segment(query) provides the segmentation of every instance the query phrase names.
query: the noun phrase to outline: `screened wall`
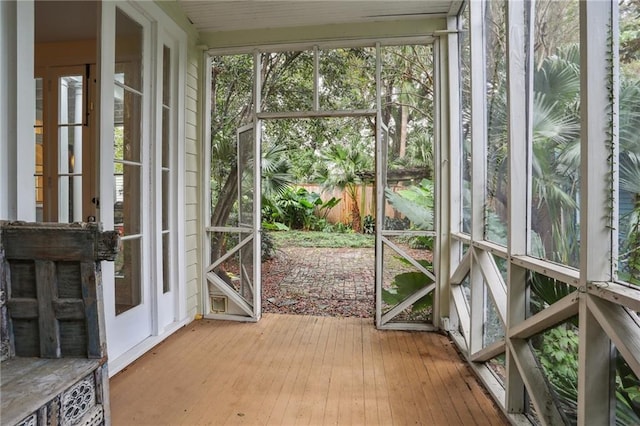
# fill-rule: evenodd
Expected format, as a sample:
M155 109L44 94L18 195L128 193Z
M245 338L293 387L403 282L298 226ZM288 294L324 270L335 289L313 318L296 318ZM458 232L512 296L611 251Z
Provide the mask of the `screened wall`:
M633 1L470 1L456 19L450 19L448 41L449 114L452 121L448 159L450 164L443 194L449 194L450 233L440 246L449 258L450 304L449 327L455 340L493 394L515 421L536 421L542 424L640 424L640 218L640 45L638 30L640 6Z

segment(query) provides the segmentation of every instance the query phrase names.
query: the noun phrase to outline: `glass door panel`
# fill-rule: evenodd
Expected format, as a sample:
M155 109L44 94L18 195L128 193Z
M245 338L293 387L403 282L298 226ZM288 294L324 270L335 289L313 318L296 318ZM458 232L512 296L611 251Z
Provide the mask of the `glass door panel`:
M115 267L115 307L117 316L143 303L142 292L141 266L143 233L141 206L144 200L142 188L143 164L141 156L142 142L142 110L143 96L142 91L143 27L117 8L116 17L116 29L114 105L114 186L115 190L114 203L114 228L120 232L123 243L123 248L118 257Z
M157 278L155 286L158 297L158 306L157 333L161 333L164 329L178 319L178 305L175 276L177 256L175 223L177 198L176 190L173 183L177 180L175 150L177 139L176 134L177 110L174 92L177 88L173 83L177 71L178 61L176 55L176 45L168 34L162 34L163 39L158 48L158 55L162 60L157 65L157 70L162 76L157 79L163 83L156 88L161 104L155 112L160 121L156 125L159 137L158 146L153 148L154 160L154 176L156 180L154 198L156 202L157 210L154 214L156 219L154 230L158 247L154 247L154 253L159 257L155 263L154 268Z
M35 147L35 176L36 219L40 221L55 222L75 222L84 221L96 216L95 207L91 203L89 194L96 194L87 165L96 163L92 148L91 129L92 122L88 108L90 94L87 84L93 68L90 64L68 67L51 67L45 77L35 78L36 94L36 110L34 128L36 142Z
M43 211L44 207L44 102L43 79L42 77L35 78L36 94L36 117L34 125L35 143L35 187L36 209L36 221L41 222L45 219Z
M64 222L83 221L82 207L83 157L83 103L84 79L82 75L59 76L58 83L58 122L57 126L58 140L58 222Z

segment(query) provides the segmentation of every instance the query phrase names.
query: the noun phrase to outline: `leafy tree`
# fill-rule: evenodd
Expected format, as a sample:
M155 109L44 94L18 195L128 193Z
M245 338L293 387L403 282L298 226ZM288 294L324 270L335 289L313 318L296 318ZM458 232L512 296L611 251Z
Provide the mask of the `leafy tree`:
M635 79L640 75L640 3L636 0L619 0L620 29L620 61L622 74L628 78Z
M363 183L361 176L362 172L372 168L372 157L366 154L356 146L349 144L343 145L335 144L320 153L323 167L318 172L317 179L325 188L338 188L345 191L352 203L352 209L350 213L351 219L351 227L356 232L362 232L362 227L360 209L358 202L358 186Z
M270 145L263 152L261 165L262 171L262 194L263 198L268 198L277 194L282 194L294 184L294 177L291 171L291 164L288 157L288 151L286 147L281 145Z
M212 226L220 226L238 220L231 217L237 208L238 176L238 165L242 170L251 166L246 163L248 158L237 158L237 129L252 122L255 109L253 87L253 55L231 55L213 58L211 90L212 94L211 117L211 189L212 211L210 222ZM302 52L286 52L278 55L265 55L260 75L262 82L262 107L274 99L273 93L278 93L278 87L286 86L291 77L289 72L298 64L297 60ZM267 175L275 179L271 183L280 185L290 179L285 174L286 161L274 159L272 164L267 161ZM226 243L221 239L212 241L211 249L212 258L219 258L224 249ZM282 151L275 149L270 151L276 157L281 157Z
M427 150L432 152L433 130L433 59L431 46L410 45L385 47L382 50L382 95L383 99L382 112L382 124L389 129L389 158L392 168L395 161L400 165L405 164L409 152L412 139L416 138L423 143L427 142L429 146ZM432 168L432 163L427 165Z

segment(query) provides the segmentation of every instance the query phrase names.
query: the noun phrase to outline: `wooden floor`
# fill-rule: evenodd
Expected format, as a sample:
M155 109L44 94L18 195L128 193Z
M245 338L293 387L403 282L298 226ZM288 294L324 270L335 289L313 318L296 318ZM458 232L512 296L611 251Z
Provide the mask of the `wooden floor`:
M201 320L190 324L110 380L112 425L224 425L228 424L265 425L498 425L509 424L458 355L447 337L433 333L377 331L369 319L319 317L267 314L256 324Z

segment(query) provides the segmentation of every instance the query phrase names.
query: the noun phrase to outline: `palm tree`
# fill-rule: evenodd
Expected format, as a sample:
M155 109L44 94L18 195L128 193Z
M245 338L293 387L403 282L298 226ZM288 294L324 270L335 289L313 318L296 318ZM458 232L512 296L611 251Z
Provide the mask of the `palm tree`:
M370 170L372 165L372 157L366 154L354 144L349 143L344 145L334 144L320 154L320 156L323 161L323 166L317 174L316 180L320 182L325 188L338 188L345 191L352 202L352 206L350 214L351 218L351 226L354 231L359 232L362 230L360 209L358 203L358 186L363 183L362 176L363 172Z
M278 194L282 194L293 185L295 179L291 171L291 164L287 156L289 151L286 146L273 144L268 146L263 150L261 167L262 171L262 196L268 198Z
M540 234L544 249L554 251L547 258L572 265L577 264L579 228L577 220L580 156L579 79L579 59L577 46L558 50L557 54L546 58L534 74L536 92L534 96L533 151L533 209L532 228ZM637 130L640 126L640 80L630 81L623 78L619 94L619 189L635 195L637 201L633 211L620 219L621 247L621 277L630 283L640 284L640 251L638 245L640 238L640 137ZM627 389L637 389L637 381L625 361L620 356L616 366L617 372L623 383L616 391L618 403L616 407L618 419L629 419L626 424L636 424L640 415L640 406L634 402ZM545 306L551 305L573 290L570 286L533 273L530 280L533 299ZM552 384L562 403L570 406L577 397L577 392L568 381L556 380Z
M620 90L620 105L619 124L620 140L619 171L620 191L625 191L635 197L632 210L628 212L621 212L619 235L621 236L620 264L621 278L630 283L640 286L640 137L638 130L640 126L640 80L632 81L623 81Z

